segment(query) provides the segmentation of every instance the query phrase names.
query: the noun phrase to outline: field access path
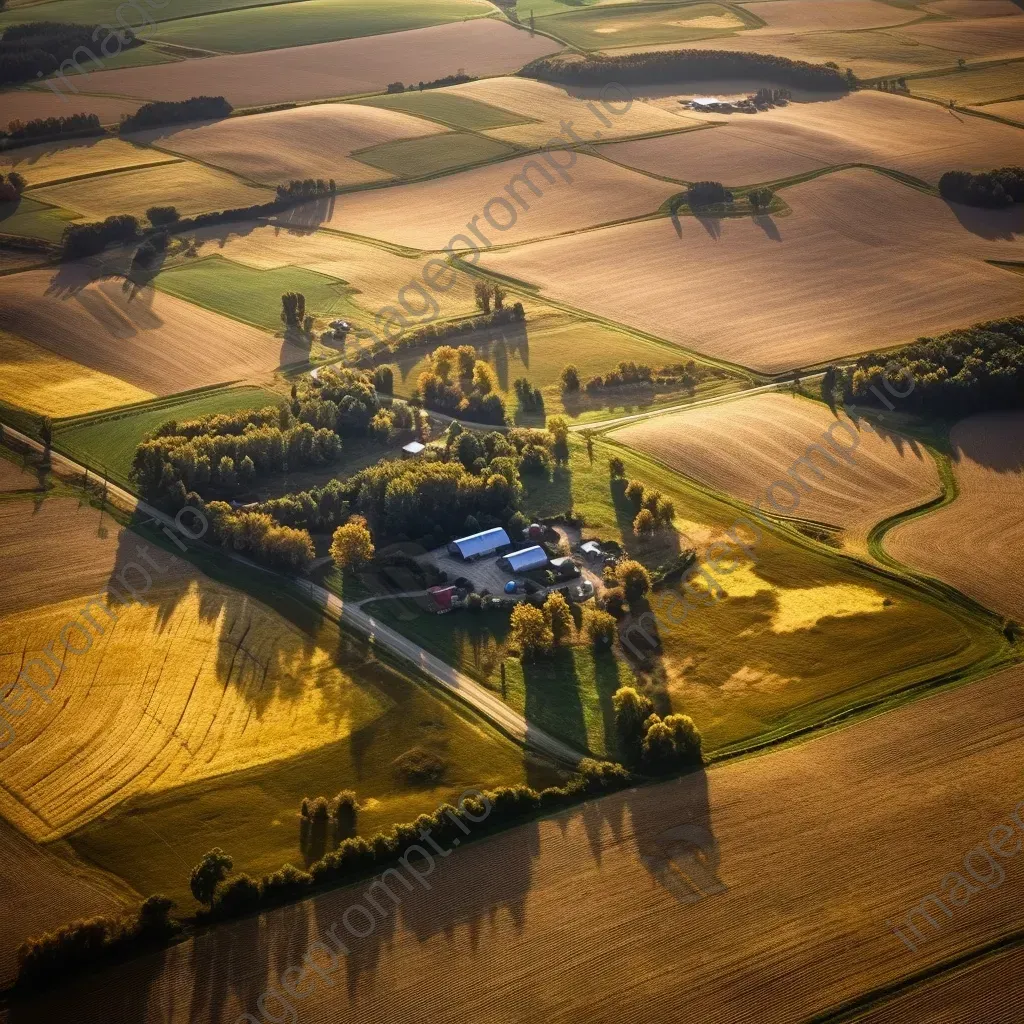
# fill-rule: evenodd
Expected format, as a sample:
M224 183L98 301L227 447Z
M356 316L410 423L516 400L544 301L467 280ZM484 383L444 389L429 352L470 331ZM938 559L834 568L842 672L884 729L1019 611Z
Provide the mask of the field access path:
M416 644L379 622L352 602L345 602L329 591L311 581L286 577L239 555L216 549L231 560L286 581L319 607L324 615L348 627L405 662L414 665L419 671L469 705L501 731L520 744L565 765L575 766L584 754L532 724L475 680L433 656ZM166 527L174 528L174 518L143 501L126 489L107 481L106 493L128 506L128 511L137 510ZM43 453L43 445L7 424L2 424L3 435L12 437L36 452ZM51 449L51 460L76 473L87 474L87 467Z

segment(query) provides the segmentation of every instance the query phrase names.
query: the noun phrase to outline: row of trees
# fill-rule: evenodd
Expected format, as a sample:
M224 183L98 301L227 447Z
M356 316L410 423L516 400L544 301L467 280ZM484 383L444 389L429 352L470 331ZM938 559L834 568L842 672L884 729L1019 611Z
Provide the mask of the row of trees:
M387 84L386 91L392 94L402 93L408 91L439 88L461 84L476 80L476 77L465 74L461 70L457 73L433 80L406 85L399 81Z
M616 631L615 619L605 611L589 606L582 609L581 627L578 631L569 604L561 593L554 591L549 593L543 604L539 607L528 602L518 602L511 612L508 648L522 658L529 659L551 655L558 650L586 642L599 650L609 650L613 644Z
M171 124L210 119L219 119L228 117L233 112L233 107L224 96L198 96L178 101L155 101L143 105L133 114L123 116L121 120L120 131L124 133Z
M620 750L627 762L638 765L646 772L653 774L665 774L702 765L703 760L701 735L690 717L682 714L671 714L663 718L655 713L653 702L649 698L632 687L621 687L612 697Z
M318 198L335 195L337 190L335 179L310 179L293 179L286 184L278 185L276 189L276 195L280 202Z
M683 51L655 51L617 56L596 56L558 55L541 58L528 65L519 74L541 80L575 85L598 86L614 83L622 85L719 79L763 79L812 90L843 93L857 82L851 71L844 73L833 63L814 64L769 54L694 49Z
M1020 407L1024 402L1024 317L1012 317L950 332L934 338L922 338L913 344L884 355L865 355L840 375L845 400L852 403L877 404L877 395L887 393L884 384L886 377L902 396L899 400L901 408L920 411L947 418L990 409Z
M642 481L635 479L626 480L616 469L622 466L621 460L613 459L615 465L611 466L611 486L614 494L620 494L633 508L635 515L633 526L634 532L639 536L649 536L659 529L672 527L675 511L673 502L656 489L647 487Z
M524 322L526 315L522 303L518 301L511 306L503 306L478 317L441 324L430 323L411 331L407 331L372 346L371 353L374 357L423 346L427 346L465 336Z
M942 197L948 201L984 208L1004 208L1014 204L1024 202L1024 167L1010 166L976 174L966 171L950 171L943 174L939 182L939 190Z
M566 365L561 372L560 379L562 393L567 396L577 394L582 388L589 395L596 396L606 390L649 387L682 388L692 393L701 382L709 378L724 375L724 371L709 367L699 366L691 359L688 363L656 368L630 360L620 362L606 374L597 374L582 382L579 369L573 364Z
M85 59L94 63L97 69L102 68L102 61L89 46L93 46L103 52L110 35L116 36L119 50L140 45L141 41L128 29L118 31L102 26L46 21L38 21L9 26L0 33L0 85L29 82L62 70L66 65L77 66L78 72L86 70L77 62L84 53ZM108 33L99 46L99 35L104 32Z
M63 137L76 137L102 134L103 130L98 115L94 114L79 113L71 115L34 119L27 122L17 119L10 121L5 131L0 130L0 143L17 142L21 143Z
M355 792L351 790L343 790L332 801L322 797L303 799L300 809L300 848L304 854L317 853L321 856L328 842L335 848L344 840L355 836L357 828L357 818L359 807ZM210 904L213 895L211 890L208 898L199 901Z
M97 254L111 244L126 244L136 242L142 234L138 220L132 215L115 215L107 217L104 221L81 224L70 224L65 228L62 239L62 258L68 260L83 258Z

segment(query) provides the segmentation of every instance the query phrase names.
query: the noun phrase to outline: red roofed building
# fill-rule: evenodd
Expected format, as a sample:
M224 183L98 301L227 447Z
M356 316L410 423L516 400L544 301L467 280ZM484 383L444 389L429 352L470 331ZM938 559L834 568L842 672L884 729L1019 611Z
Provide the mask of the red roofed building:
M457 588L452 585L447 586L437 586L428 588L428 592L436 608L438 614L443 614L451 610L453 601L457 592Z

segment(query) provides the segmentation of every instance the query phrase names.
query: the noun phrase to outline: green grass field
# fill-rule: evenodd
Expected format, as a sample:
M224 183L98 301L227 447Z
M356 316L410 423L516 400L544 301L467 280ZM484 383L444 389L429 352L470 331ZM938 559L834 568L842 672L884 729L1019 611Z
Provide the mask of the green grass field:
M215 413L224 413L258 408L281 401L282 397L255 387L240 387L214 390L195 395L169 399L159 399L119 415L105 412L54 426L54 442L57 447L93 466L106 467L110 479L125 486L130 486L129 476L135 450L145 435L170 419L185 420Z
M626 415L659 405L686 400L689 396L680 390L640 391L633 389L605 393L593 398L584 394L564 402L559 377L568 362L576 365L583 381L599 373L606 373L623 360L632 360L656 368L684 361L676 350L597 323L571 320L564 314L542 311L536 313L531 303L525 332L509 328L505 338L477 344L478 356L492 365L510 411L515 412L513 381L524 376L544 393L546 415L567 414L575 423L606 418L612 414ZM395 378L396 395L409 396L429 361L426 353L416 352L398 360ZM738 379L713 380L697 389L699 398L739 387Z
M726 8L710 4L671 5L637 4L622 6L594 6L538 19L536 27L582 49L593 50L679 43L729 34L761 24L737 7Z
M138 26L144 24L137 10L124 6L123 0L53 0L43 3L11 8L0 16L0 27L30 21L52 21L85 24L118 24L118 11L121 10L124 24ZM267 0L175 0L175 4L166 4L159 8L155 5L146 5L145 9L154 21L184 18L264 4Z
M22 237L35 238L50 242L59 242L67 226L78 218L79 214L23 196L17 203L0 203L0 233Z
M418 138L397 140L351 154L355 159L400 177L420 177L514 155L517 151L513 146L482 136L464 133L446 133Z
M460 21L492 14L495 9L481 0L431 0L426 4L416 0L302 0L298 2L242 9L169 22L143 33L148 40L223 52L245 52L304 45L394 32Z
M525 761L522 749L428 684L415 683L382 665L315 612L253 570L233 565L226 569L205 555L192 555L202 569L221 582L240 586L293 622L321 647L335 653L337 662L354 683L362 705L361 725L346 739L301 756L131 801L72 835L69 841L80 855L126 879L141 893L163 892L177 901L183 914L195 908L188 886L189 868L209 849L218 845L234 857L234 871L260 876L289 862L302 868L306 863L299 842L298 811L303 797L333 796L343 789L354 789L361 804L357 831L368 836L454 800L468 788L481 789L524 783L542 786L557 782L556 772ZM415 784L395 773L394 760L411 748L423 748L443 761L443 773L437 783Z
M304 268L288 267L260 270L236 263L217 254L160 273L151 282L156 288L195 304L243 322L272 332L282 330L281 311L281 294L295 290L305 296L307 313L316 317L351 316L355 308L349 296L350 290L345 282Z
M907 84L912 94L947 102L951 99L962 105L983 104L1024 96L1024 60L977 69L968 69L927 77L909 79Z
M360 100L361 104L396 110L430 119L451 127L474 131L478 131L528 123L521 115L443 90L411 91Z

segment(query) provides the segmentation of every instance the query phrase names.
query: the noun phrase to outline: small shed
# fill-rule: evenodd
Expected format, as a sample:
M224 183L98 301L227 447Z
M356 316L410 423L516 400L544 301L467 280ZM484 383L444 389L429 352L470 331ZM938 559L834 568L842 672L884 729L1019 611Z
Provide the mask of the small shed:
M572 557L567 556L556 558L551 560L551 568L562 578L574 578L580 575L580 571Z
M506 571L514 573L522 573L537 569L544 568L548 563L548 554L539 544L517 551L511 552L499 560L499 566Z
M596 541L587 541L581 545L580 550L583 555L589 560L600 560L603 556L600 544Z
M443 614L451 610L458 589L452 585L448 586L436 586L428 588L428 592L434 604L438 614Z
M426 446L422 443L418 441L412 441L402 447L403 458L412 458L418 456L425 450Z

